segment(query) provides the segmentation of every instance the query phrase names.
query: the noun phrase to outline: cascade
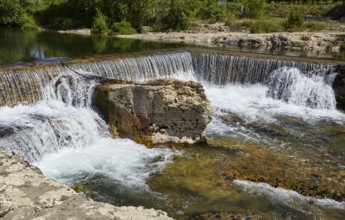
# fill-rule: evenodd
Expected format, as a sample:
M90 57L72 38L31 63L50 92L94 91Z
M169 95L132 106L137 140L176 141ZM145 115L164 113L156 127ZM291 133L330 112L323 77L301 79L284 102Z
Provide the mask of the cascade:
M299 69L303 72L307 72L319 69L329 69L331 66L325 65L281 60L263 59L243 57L231 56L215 54L193 53L192 55L194 70L199 79L216 85L225 85L229 83L251 84L260 83L267 84L270 77L270 73L279 68L284 67L295 67Z
M25 69L5 71L0 72L0 106L12 106L19 103L35 103L55 94L65 94L55 98L79 107L86 105L90 96L85 96L92 88L90 82L83 82L77 77L71 77L74 71L82 73L91 73L95 75L115 79L140 82L160 78L175 78L201 81L211 85L242 84L254 84L259 83L269 86L268 96L275 99L280 99L286 102L314 108L334 108L334 95L330 86L334 77L329 78L327 82L323 83L322 71L329 70L331 66L326 65L279 60L263 59L212 54L177 51L178 52L160 53L145 56L122 58L117 58L93 61L79 62L71 62L46 66L30 67ZM296 71L288 71L282 67L293 67ZM82 84L85 86L75 86L69 90L65 86L70 86ZM53 88L59 91L45 91L47 88ZM51 83L57 85L46 87ZM301 86L304 82L308 86ZM321 69L321 73L315 72ZM304 88L297 91L298 88Z
M187 52L177 52L173 53L166 53L130 58L119 58L106 60L68 64L63 65L59 64L34 68L30 67L26 69L3 71L0 70L0 106L12 106L19 103L35 103L40 100L44 99L47 94L44 90L54 77L59 76L67 76L71 75L71 70L82 71L86 71L97 75L114 79L133 81L139 82L157 78L168 78L178 74L184 74L193 73L193 68L191 54ZM63 85L66 84L68 79L61 78L62 80L55 82L62 85L57 89L63 89ZM82 94L80 90L78 95Z
M188 52L178 52L176 53L165 53L153 55L130 58L115 59L92 62L84 63L79 63L70 65L70 67L76 70L81 69L88 72L94 73L101 76L116 79L130 81L135 81L137 82L160 78L169 78L172 74L194 72L192 62L191 54Z
M269 89L267 95L274 99L279 99L289 103L312 108L321 109L336 109L336 102L334 93L333 89L331 85L335 77L336 73L328 73L332 71L325 69L321 69L317 71L311 71L304 75L298 68L292 68L284 67L276 70L271 74L269 82Z

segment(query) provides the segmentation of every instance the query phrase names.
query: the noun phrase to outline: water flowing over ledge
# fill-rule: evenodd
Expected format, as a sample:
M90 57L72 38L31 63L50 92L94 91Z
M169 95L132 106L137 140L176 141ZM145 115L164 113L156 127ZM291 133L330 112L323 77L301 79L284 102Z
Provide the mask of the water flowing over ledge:
M75 71L82 73L87 72L100 76L114 79L139 82L160 78L172 78L195 79L218 85L224 85L230 83L252 84L259 83L267 84L270 78L270 74L275 70L282 67L295 67L304 73L319 69L331 69L330 65L301 62L235 56L213 53L209 53L191 50L193 51L178 51L164 52L148 55L143 55L135 57L124 57L116 58L108 56L103 57L69 61L63 64L54 64L20 67L11 67L0 69L0 106L12 106L20 103L25 104L35 103L40 100L44 99L44 90L54 77L75 75Z

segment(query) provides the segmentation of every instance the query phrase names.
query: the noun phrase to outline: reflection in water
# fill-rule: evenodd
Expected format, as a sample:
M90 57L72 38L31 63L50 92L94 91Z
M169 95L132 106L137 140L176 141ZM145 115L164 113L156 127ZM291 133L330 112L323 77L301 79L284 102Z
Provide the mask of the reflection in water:
M15 29L0 29L0 65L17 64L24 62L45 61L50 61L58 58L90 56L100 54L132 52L173 48L177 48L185 46L184 44L168 44L152 42L146 42L138 40L128 39L122 39L102 37L94 37L66 34L61 34L54 32L23 31Z

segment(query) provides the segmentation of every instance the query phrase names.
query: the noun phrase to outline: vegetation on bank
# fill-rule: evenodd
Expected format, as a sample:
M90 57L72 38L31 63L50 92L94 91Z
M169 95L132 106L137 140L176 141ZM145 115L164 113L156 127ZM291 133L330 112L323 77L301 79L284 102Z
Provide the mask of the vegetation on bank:
M26 29L35 29L40 26L51 29L92 28L92 33L99 35L124 34L131 34L143 32L143 26L150 26L155 31L186 30L192 23L204 23L225 22L233 31L248 30L253 33L288 31L318 31L326 28L326 16L333 19L340 19L344 16L345 0L229 0L225 1L211 0L0 0L0 26L20 27ZM305 21L306 15L315 16L324 21Z

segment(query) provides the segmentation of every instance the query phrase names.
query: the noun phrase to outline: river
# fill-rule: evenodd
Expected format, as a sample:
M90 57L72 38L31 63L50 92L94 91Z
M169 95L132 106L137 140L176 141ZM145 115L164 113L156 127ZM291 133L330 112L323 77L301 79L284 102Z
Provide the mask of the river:
M344 194L345 190L345 114L335 108L334 93L330 85L334 77L329 71L332 66L233 57L183 52L170 52L166 54L149 55L144 57L95 62L90 64L75 64L72 68L108 77L144 81L154 78L174 78L199 81L204 85L206 94L215 110L212 122L207 126L208 144L188 146L162 145L149 149L130 140L113 139L107 128L107 123L89 106L95 82L84 80L63 67L35 71L35 78L26 78L30 71L14 72L11 76L2 78L2 102L9 103L22 102L28 97L37 104L28 105L4 106L0 108L0 146L13 150L40 168L46 176L71 185L79 183L85 185L93 199L119 205L132 205L165 210L176 219L200 219L210 217L232 217L256 219L341 219L345 214ZM39 87L35 93L25 96L30 86ZM73 83L65 81L64 75L73 76ZM96 53L92 48L85 55ZM11 62L22 60L14 57ZM141 47L156 49L148 45ZM53 57L67 57L67 54Z

